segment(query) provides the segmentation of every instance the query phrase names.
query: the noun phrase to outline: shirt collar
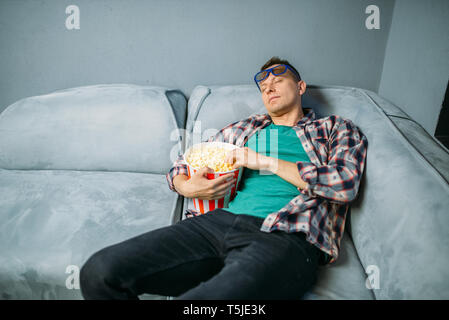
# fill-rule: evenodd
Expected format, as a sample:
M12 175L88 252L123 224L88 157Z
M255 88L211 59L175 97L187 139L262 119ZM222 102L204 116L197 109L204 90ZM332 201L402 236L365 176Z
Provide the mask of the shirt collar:
M313 109L311 108L303 108L303 111L305 115L296 123L296 126L306 125L312 122L316 119L316 115ZM265 113L265 119L270 122L272 122L271 116L267 113Z

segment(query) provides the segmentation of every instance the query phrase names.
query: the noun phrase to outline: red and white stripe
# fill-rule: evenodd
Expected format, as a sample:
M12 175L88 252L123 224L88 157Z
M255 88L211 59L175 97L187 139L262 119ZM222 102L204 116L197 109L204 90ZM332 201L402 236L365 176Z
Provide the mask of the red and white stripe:
M195 198L191 200L193 200L194 207L202 213L206 213L213 210L217 208L226 208L235 195L237 187L240 181L241 177L242 167L233 171L236 180L233 185L230 191L223 198L212 200L203 200ZM207 176L208 179L214 179L219 177L231 173L229 172L225 173L208 173ZM198 171L193 168L188 164L187 165L189 178Z

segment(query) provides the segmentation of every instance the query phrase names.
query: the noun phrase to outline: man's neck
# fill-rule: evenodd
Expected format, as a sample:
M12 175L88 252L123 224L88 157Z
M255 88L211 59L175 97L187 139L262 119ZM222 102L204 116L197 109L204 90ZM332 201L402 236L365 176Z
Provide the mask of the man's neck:
M280 116L270 115L271 118L274 124L277 125L292 126L296 125L298 121L302 119L304 115L302 107L298 107L300 108L296 108L290 112L284 114Z

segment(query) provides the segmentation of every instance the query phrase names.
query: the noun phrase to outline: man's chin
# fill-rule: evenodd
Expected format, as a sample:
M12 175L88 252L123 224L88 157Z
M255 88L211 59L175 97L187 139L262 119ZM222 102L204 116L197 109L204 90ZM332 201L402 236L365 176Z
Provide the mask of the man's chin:
M286 106L277 105L275 106L270 106L270 108L267 108L267 110L270 116L274 115L275 116L279 116L289 111L288 110L288 109L284 107Z

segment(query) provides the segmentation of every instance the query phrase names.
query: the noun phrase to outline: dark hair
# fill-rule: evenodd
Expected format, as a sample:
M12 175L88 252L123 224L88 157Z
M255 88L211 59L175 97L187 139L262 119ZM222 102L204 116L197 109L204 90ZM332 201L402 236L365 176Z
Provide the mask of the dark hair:
M293 66L286 60L278 58L280 57L275 56L271 58L261 67L260 71L262 71L268 68L273 65L278 64L283 64L287 65L293 69L296 73L295 76L299 79L298 81L302 80L301 79L301 77L299 73L294 66Z

